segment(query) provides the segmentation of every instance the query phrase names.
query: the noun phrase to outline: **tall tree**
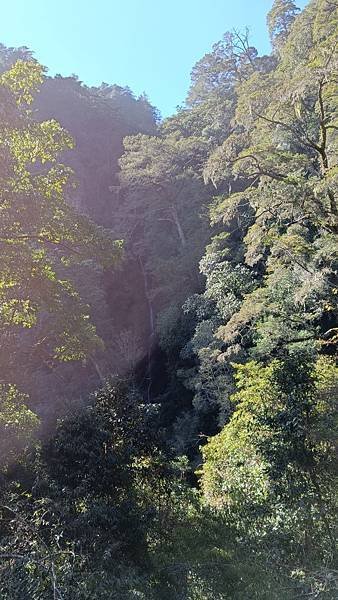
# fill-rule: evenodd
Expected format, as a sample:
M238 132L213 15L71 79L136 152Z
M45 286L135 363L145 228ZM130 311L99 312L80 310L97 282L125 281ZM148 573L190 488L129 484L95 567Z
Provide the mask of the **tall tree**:
M278 53L280 52L288 36L291 27L296 17L299 10L293 0L274 0L273 5L267 16L267 23L271 41L274 51Z
M21 346L23 330L32 329L37 334L30 352L37 352L46 362L57 360L66 361L83 359L101 344L89 317L89 307L83 303L72 280L71 266L93 259L104 268L113 265L120 253L120 243L114 241L109 233L75 212L67 201L68 191L74 183L71 170L58 161L60 153L73 146L73 142L68 133L54 120L37 122L30 107L33 100L33 95L43 81L43 69L38 63L19 60L8 70L1 75L0 83L3 100L0 133L0 143L2 150L0 178L1 189L0 242L2 248L0 306L0 319L2 342L2 379L8 381Z

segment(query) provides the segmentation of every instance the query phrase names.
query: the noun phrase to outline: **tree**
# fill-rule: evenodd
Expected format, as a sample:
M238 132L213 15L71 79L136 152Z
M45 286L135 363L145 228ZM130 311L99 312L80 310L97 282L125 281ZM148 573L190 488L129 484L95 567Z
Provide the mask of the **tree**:
M205 293L185 303L197 316L194 335L184 350L197 361L182 374L186 384L194 389L192 419L207 402L218 408L212 417L225 425L220 434L212 437L202 451L204 458L202 481L205 500L238 528L246 543L266 545L267 560L286 551L299 566L302 562L301 552L308 553L309 561L304 567L309 572L324 560L324 552L331 566L335 552L331 529L336 508L333 499L335 493L333 440L328 432L335 431L333 402L336 395L337 373L328 356L335 356L337 341L337 219L336 178L337 146L336 56L334 36L337 6L319 1L311 3L295 20L285 39L279 61L265 70L253 70L248 77L235 84L236 108L231 130L219 147L211 151L204 169L205 176L220 192L211 205L211 222L218 229L199 266L207 275ZM324 407L319 381L321 370L332 369L324 395L328 402ZM303 585L305 590L320 589L321 584L312 573ZM231 396L234 384L238 391Z
M7 386L2 384L0 387L0 429L1 433L0 452L1 459L0 466L0 470L2 474L21 462L25 454L36 441L36 437L38 432L39 420L37 416L27 405L28 401L28 397L18 391L16 387L12 385Z
M148 136L141 135L125 138L125 153L120 162L121 166L120 180L122 185L120 213L117 215L130 259L136 262L144 283L148 306L148 327L143 336L148 336L152 348L155 341L156 317L168 308L169 303L177 307L181 306L189 293L197 290L201 283L196 266L201 255L208 236L208 228L204 213L204 201L207 197L207 192L203 184L201 170L207 147L205 140L193 137L186 138L178 135ZM165 321L165 317L158 320L159 327Z
M299 15L293 2L275 2L268 18L274 50L271 56L259 56L245 31L227 33L194 68L187 103L162 124L145 96L136 99L128 88L106 84L90 89L75 77L48 79L32 113L32 90L41 85L42 71L26 49L0 49L1 86L0 169L0 244L3 249L0 286L1 364L6 380L18 383L0 388L0 430L3 439L0 490L0 595L6 600L61 598L152 598L289 600L297 597L335 598L337 589L335 526L337 489L335 443L337 428L338 255L337 250L337 1L311 0ZM87 389L116 369L133 372L133 381L111 380L88 401ZM113 233L104 232L75 211L74 205L113 227ZM124 263L112 274L108 271L121 251L113 237L125 238ZM81 189L73 193L71 171L60 163L60 152L80 177ZM72 142L63 125L73 133L79 148L70 154ZM57 376L63 379L50 401L50 391ZM47 431L44 409L55 412ZM32 409L37 409L44 428L39 439L39 421ZM88 358L91 367L73 368ZM32 392L31 400L19 391Z
M238 31L226 32L221 41L213 45L212 52L205 55L194 67L191 74L191 85L187 99L188 105L193 106L207 100L215 95L219 99L224 95L232 99L235 85L238 81L243 81L257 68L260 62L257 51L249 42L248 29L243 33Z
M55 120L35 122L30 106L33 100L33 95L43 80L43 69L38 63L18 60L10 69L2 73L0 81L1 93L5 99L0 130L0 143L2 150L1 177L1 189L0 244L2 248L0 306L0 323L3 349L12 360L20 347L23 329L32 329L39 334L33 343L46 360L80 360L94 351L101 343L89 318L89 309L83 303L71 279L71 265L84 263L93 258L103 267L114 265L120 253L120 243L113 240L110 234L94 225L91 221L75 212L67 201L67 190L73 185L71 170L59 162L59 154L74 145L71 138ZM3 376L7 382L11 372L10 368ZM9 366L6 360L1 368Z
M26 457L23 471L18 473L14 468L0 488L0 591L3 598L24 598L28 594L35 600L53 597L59 600L67 596L81 600L93 595L104 600L110 598L112 591L132 599L135 588L141 591L145 584L137 574L136 565L145 565L147 561L146 529L151 518L151 507L142 504L139 480L146 477L147 465L155 449L152 422L154 411L143 405L135 387L128 381L112 380L96 392L89 405L59 421L54 435ZM11 417L13 403L19 400L12 390L5 403L0 404L0 428L4 417L8 419L9 428L20 434L20 443L26 442L22 435L28 436L29 428L37 426L30 412L22 408L17 409L15 425Z
M289 34L290 30L299 10L293 0L274 0L273 5L267 16L267 20L268 28L272 45L275 52L280 52Z
M247 541L265 545L268 554L288 552L289 562L303 566L324 561L331 565L335 555L334 518L337 509L335 499L337 481L334 475L336 464L334 447L336 411L334 398L337 390L338 373L334 360L319 358L313 367L306 353L293 350L281 360L273 360L266 366L253 362L235 366L237 391L233 398L236 408L230 420L218 436L212 437L203 449L204 461L202 483L206 501L224 514L227 520ZM305 546L305 558L302 551Z

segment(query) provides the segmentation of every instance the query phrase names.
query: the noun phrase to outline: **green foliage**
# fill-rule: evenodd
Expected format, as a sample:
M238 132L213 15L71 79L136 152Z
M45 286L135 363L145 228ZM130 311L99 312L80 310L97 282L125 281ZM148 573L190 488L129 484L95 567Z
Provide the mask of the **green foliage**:
M89 318L89 307L84 305L72 281L72 274L67 265L80 264L94 256L97 263L105 267L113 265L120 253L120 244L114 241L109 233L98 228L86 218L77 214L66 201L66 196L72 184L72 174L69 168L58 162L60 153L73 146L73 142L68 133L54 120L36 122L28 105L32 102L33 94L41 83L43 70L36 62L18 61L1 75L0 88L8 94L6 101L9 113L2 119L0 131L0 143L4 159L0 174L1 192L1 210L0 219L2 258L0 273L0 325L2 333L13 354L17 352L21 328L34 328L37 332L41 317L45 312L50 314L49 333L44 329L34 343L43 345L46 356L63 361L82 360L97 348L101 343ZM7 367L6 380L11 381L11 373Z
M208 432L211 405L217 408L215 416L224 429L201 448L203 459L201 479L204 498L240 537L279 569L306 593L321 595L327 587L328 597L333 597L336 584L334 574L313 575L324 563L330 574L335 555L334 524L337 507L334 499L336 492L334 439L336 435L337 372L335 363L337 336L337 218L336 177L337 146L336 123L337 97L333 91L337 65L332 31L336 30L337 8L334 3L312 2L300 15L292 2L275 2L268 18L275 51L275 61L260 63L256 59L242 75L232 80L236 103L231 127L221 144L210 152L204 168L205 179L222 191L211 205L211 222L218 229L200 264L207 283L204 293L189 299L184 306L196 316L195 332L181 354L196 362L180 373L185 385L194 392L191 423L198 414L198 426Z
M205 178L218 186L228 186L228 192L217 197L211 207L211 222L222 229L228 263L209 246L201 263L202 268L210 263L204 296L217 299L214 310L197 325L196 335L208 329L212 335L209 342L204 338L202 349L196 348L201 365L199 371L204 371L202 354L210 360L210 350L219 347L213 356L214 367L237 357L243 360L246 355L268 361L271 355L278 356L287 347L297 343L308 347L316 342L326 352L334 352L337 317L336 288L336 256L334 250L337 229L336 182L336 117L337 103L332 94L332 85L336 76L336 61L332 37L336 16L336 8L314 2L295 21L287 37L279 63L253 69L249 76L235 84L237 99L233 129L220 146L210 153L204 170ZM225 293L229 275L236 281L235 294ZM225 395L224 385L218 403L222 406ZM313 33L313 43L308 40L309 27ZM240 272L246 275L244 281L237 277ZM228 388L233 381L229 369ZM298 40L303 40L301 54ZM282 9L276 4L273 10Z
M30 62L19 59L15 63L9 70L1 74L0 83L11 91L18 105L30 105L33 101L33 93L38 91L39 87L43 81L43 76L44 68L36 62Z
M28 397L20 392L12 385L7 386L2 384L0 388L0 452L1 460L0 465L1 471L5 470L17 463L22 459L24 454L30 447L35 440L39 425L39 420L36 414L31 410L27 406Z
M89 406L59 422L53 438L42 446L41 451L27 459L23 473L13 471L1 491L0 586L2 598L18 598L47 599L54 593L55 598L89 598L93 592L97 598L108 598L113 588L117 598L134 596L132 591L143 587L142 578L138 574L136 565L146 563L145 529L147 521L147 506L141 515L137 486L144 469L137 463L146 451L150 452L153 445L150 426L151 410L141 405L133 387L124 382L112 381L96 393ZM2 410L10 425L15 418L15 435L23 429L27 438L34 419L22 408L12 417L9 399Z
M128 88L105 84L89 89L75 77L43 79L43 70L26 49L0 49L0 248L0 321L2 381L19 385L0 385L1 476L0 487L0 596L6 600L142 598L170 600L286 600L307 597L334 600L338 586L336 568L337 463L336 459L338 370L335 362L338 336L337 173L337 5L327 0L312 0L300 14L292 0L275 0L267 18L274 53L261 57L250 44L248 32L228 32L194 67L187 103L162 123L144 95L136 99ZM133 373L133 379L111 378L88 400L83 400L98 380L113 372ZM110 273L122 251L116 237L126 240L120 270ZM112 227L109 232L91 221L85 214ZM73 169L80 183L75 189ZM31 399L17 390L29 391Z
M293 0L275 0L272 7L267 16L267 22L270 36L273 47L276 51L280 51L281 47L285 42L289 34L291 26L293 23L299 10Z
M120 175L123 199L116 217L121 231L126 242L127 256L136 263L141 275L146 293L147 304L158 318L156 330L161 340L165 334L165 330L161 330L161 325L165 326L166 311L172 314L180 309L187 296L200 288L201 282L197 266L209 236L209 232L204 203L208 196L202 177L202 165L207 153L208 144L204 138L192 136L185 137L181 131L164 135L150 136L140 135L124 138L125 153L120 160L121 171ZM181 128L181 119L177 120Z
M251 543L264 544L268 554L278 552L282 557L286 552L292 565L298 564L300 570L322 561L331 562L335 555L336 476L335 447L337 416L335 402L338 371L332 359L320 358L313 369L306 355L295 353L283 360L273 360L267 367L251 361L236 367L236 381L237 391L233 398L236 408L229 422L219 434L211 439L203 449L204 463L202 471L202 483L205 501L223 514L228 524L236 528L243 538Z

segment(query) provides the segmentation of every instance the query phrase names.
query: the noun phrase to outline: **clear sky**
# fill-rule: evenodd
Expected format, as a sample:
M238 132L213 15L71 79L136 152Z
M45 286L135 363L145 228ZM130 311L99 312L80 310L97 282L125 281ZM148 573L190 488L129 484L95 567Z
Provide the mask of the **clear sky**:
M225 31L246 26L250 28L252 43L262 52L270 51L265 22L266 15L272 4L272 0L7 0L1 4L0 41L8 46L27 46L34 51L37 59L49 68L50 74L59 73L66 76L76 73L87 85L97 85L103 81L123 86L128 85L137 95L145 91L153 104L159 108L163 116L173 113L176 107L184 101L189 84L191 68L222 36ZM306 4L306 0L298 0L297 5L302 7Z

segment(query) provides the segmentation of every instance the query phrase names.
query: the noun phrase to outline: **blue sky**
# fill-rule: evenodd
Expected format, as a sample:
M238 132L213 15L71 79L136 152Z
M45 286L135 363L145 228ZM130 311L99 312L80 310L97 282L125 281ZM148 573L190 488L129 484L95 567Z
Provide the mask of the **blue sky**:
M253 44L262 52L270 51L265 22L266 14L272 5L272 0L9 0L1 5L0 41L8 46L27 46L34 50L36 58L49 68L51 74L59 73L65 76L75 73L88 85L97 85L103 81L130 87L137 95L145 91L153 104L159 108L163 116L173 113L176 107L184 101L189 84L191 68L222 36L225 31L235 28L249 27ZM302 7L306 4L306 0L299 0L297 4Z

